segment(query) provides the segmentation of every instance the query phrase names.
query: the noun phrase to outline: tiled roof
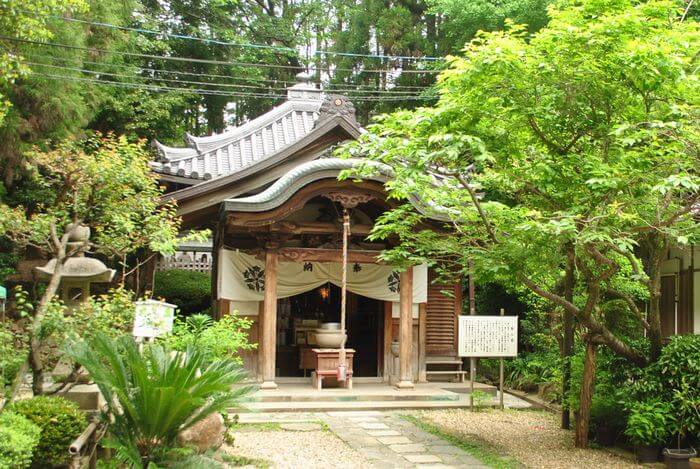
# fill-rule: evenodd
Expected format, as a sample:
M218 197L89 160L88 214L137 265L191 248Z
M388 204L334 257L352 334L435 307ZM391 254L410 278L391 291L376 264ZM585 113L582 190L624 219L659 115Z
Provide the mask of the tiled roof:
M288 88L288 100L265 114L239 127L220 134L204 137L186 136L186 148L168 147L155 140L154 144L159 156L158 161L151 162L152 169L156 172L197 180L207 180L230 174L265 159L307 135L314 127L319 117L323 102L322 92L306 80Z

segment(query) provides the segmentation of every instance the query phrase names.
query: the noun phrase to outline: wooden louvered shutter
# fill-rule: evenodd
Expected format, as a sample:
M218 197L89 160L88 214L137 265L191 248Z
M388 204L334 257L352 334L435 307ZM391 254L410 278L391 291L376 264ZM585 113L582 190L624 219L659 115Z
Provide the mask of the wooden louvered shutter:
M433 284L434 275L431 270L429 277L426 311L426 356L455 356L457 351L456 339L458 316L461 310L461 288L459 284L455 285ZM441 292L450 291L455 296L449 297Z

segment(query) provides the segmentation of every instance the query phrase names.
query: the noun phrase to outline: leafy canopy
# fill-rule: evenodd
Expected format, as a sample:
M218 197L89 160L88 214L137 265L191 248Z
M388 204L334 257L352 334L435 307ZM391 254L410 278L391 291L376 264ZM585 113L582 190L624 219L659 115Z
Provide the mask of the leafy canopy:
M34 246L55 256L65 243L61 240L69 223L85 224L92 229L91 243L94 250L109 256L126 254L142 247L165 253L174 252L179 223L174 206L160 203L161 188L148 166L149 157L142 144L129 142L126 138L96 135L84 141L67 141L48 151L34 151L30 156L33 184L41 189L43 197L32 205L12 207L0 202L0 235L5 235L22 245Z
M649 281L657 272L643 269L641 251L658 252L672 244L686 244L698 239L698 226L692 216L692 207L700 199L698 101L700 94L697 72L700 41L698 23L682 18L681 4L668 1L590 0L564 3L550 10L550 25L530 38L523 27L511 24L506 31L480 34L438 79L441 96L437 106L383 116L360 141L341 150L347 156L364 156L390 165L396 176L387 186L390 196L403 200L416 196L425 204L421 213L408 203L382 216L372 235L376 238L397 235L402 244L384 254L389 261L414 263L439 261L456 272L465 272L470 261L482 278L515 280L577 315L590 331L619 352L641 362L640 355L629 350L601 322L599 306L604 294L622 298L636 314L634 301L650 296L655 290ZM571 253L583 290L573 305L559 294L567 252ZM426 211L445 220L441 225L450 232L432 230ZM659 329L658 324L644 324L651 332Z

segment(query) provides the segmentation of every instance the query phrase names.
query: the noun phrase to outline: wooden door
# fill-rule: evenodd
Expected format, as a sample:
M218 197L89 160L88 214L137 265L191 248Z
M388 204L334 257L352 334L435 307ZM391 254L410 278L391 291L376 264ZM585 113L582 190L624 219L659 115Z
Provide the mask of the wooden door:
M457 331L458 317L461 311L461 305L462 297L460 284L453 285L433 284L434 275L431 270L429 277L426 311L426 344L425 348L427 356L457 356ZM445 295L442 291L449 291L451 295Z

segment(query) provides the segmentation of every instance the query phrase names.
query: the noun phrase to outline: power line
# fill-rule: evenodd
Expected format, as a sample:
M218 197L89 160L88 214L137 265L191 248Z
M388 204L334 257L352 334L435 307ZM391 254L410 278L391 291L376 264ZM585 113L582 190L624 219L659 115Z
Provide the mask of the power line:
M135 68L139 71L168 74L173 75L182 75L209 78L222 78L230 80L238 80L248 82L270 83L280 85L293 85L299 83L299 81L270 79L258 77L239 77L232 75L211 74L185 71L181 71L143 67L139 65L131 65L100 62L85 60L81 58L80 63L108 67L115 67L125 69L133 69ZM337 83L328 83L323 85L327 89L337 91L341 91L357 89L370 91L365 85L359 84ZM402 89L409 90L424 90L430 88L430 85L423 86L397 85L393 84L391 88L385 91ZM61 62L71 62L73 59L40 54L32 54L32 57L44 59L55 60ZM337 87L355 87L353 88L335 88Z
M236 47L269 50L280 53L290 53L297 54L300 52L293 48L251 43L239 43L199 37L175 33L171 33L155 30L133 27L122 26L104 22L99 22L75 18L66 17L55 15L45 15L48 17L66 21L140 33L187 40L191 40L204 43ZM393 60L429 61L429 62L444 61L444 57L390 55L370 54L318 50L313 52L314 55L331 55L335 56Z
M216 65L271 68L286 69L298 71L300 67L290 65L274 64L270 64L230 61L231 62L209 59L203 59L174 56L162 56L123 51L109 50L104 49L46 42L15 38L3 35L0 35L0 39L16 42L43 46L47 46L68 49L119 55L181 62L190 63L198 63ZM375 69L360 69L360 70L340 68L334 68L333 72L374 73L389 73L393 70ZM407 70L401 69L396 71L402 74L404 73L417 74L440 73L442 70Z
M286 95L267 93L268 94L246 92L224 91L204 89L175 87L134 83L129 83L110 81L104 81L95 79L42 73L34 71L33 75L55 80L64 80L82 82L88 82L103 85L146 90L159 92L178 91L191 94L220 96L243 97L272 98L286 98ZM388 97L368 96L355 96L352 101L421 101L435 99L434 97L412 96L392 96Z
M60 70L86 73L99 76L108 76L118 78L140 79L166 82L210 86L218 86L232 88L242 88L244 89L286 92L286 88L279 88L239 84L206 82L177 79L171 79L159 77L147 77L130 74L124 74L109 72L92 70L81 68L58 65L48 64L39 62L25 61L25 64L42 67L46 67ZM374 90L368 90L349 89L345 90L332 90L335 91L344 91L351 94L354 93L372 93L376 95L409 96L415 96L416 92L402 91Z

